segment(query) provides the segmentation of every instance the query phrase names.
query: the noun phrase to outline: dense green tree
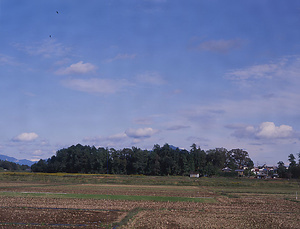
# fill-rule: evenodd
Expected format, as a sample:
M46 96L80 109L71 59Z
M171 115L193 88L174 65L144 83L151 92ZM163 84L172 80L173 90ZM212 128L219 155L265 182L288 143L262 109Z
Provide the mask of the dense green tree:
M288 159L290 163L288 169L288 177L291 178L296 178L296 172L297 168L296 159L294 155L292 154L291 153L288 157Z
M229 153L231 156L234 162L236 167L239 168L245 167L245 166L249 167L253 167L253 162L249 157L249 156L248 152L241 149L232 149Z
M128 149L122 150L116 150L112 148L110 150L110 154L112 162L112 173L115 174L127 174L126 169L127 166L126 153Z
M284 178L295 178L299 179L300 177L300 154L298 154L299 159L299 163L296 162L296 159L294 155L292 154L291 153L288 157L288 161L290 162L288 168L286 168L286 167L282 161L279 161L278 164L277 172L279 176L279 177Z
M182 150L181 152L180 150L179 157L179 163L178 161L179 169L179 174L177 175L188 175L191 170L190 170L188 162L188 153L189 155L188 151L184 150Z
M213 164L210 160L204 168L204 176L212 176L217 174L218 170Z
M294 159L296 159L294 155L292 154L291 154L287 157L290 159L288 159L290 163L289 166L289 168L292 168L296 166L296 160Z
M280 178L287 178L288 176L288 172L285 165L284 166L284 162L280 161L276 164L278 165L277 169L277 173Z
M158 153L154 151L150 154L149 154L148 158L147 169L147 174L152 175L160 175L160 158L158 154L156 154Z
M225 162L224 167L228 167L232 169L236 169L237 167L236 162L235 164L235 160L233 156L233 152L231 150L229 151L226 150L225 155Z
M222 169L224 167L226 159L226 155L224 150L221 148L216 148L218 149L208 150L207 153L207 161L210 161L214 167Z
M288 176L292 178L300 178L300 165L299 163L297 164L295 156L292 154L290 154L288 159L290 163L288 169ZM300 159L300 155L298 153L298 155Z
M46 172L48 171L47 164L45 160L40 159L37 163L35 163L31 166L31 170L34 172Z
M196 146L195 142L194 144L192 144L190 152L192 158L192 163L194 163L193 167L195 168L191 170L194 171L199 172L201 174L205 173L204 172L204 168L206 164L207 159L207 155L206 155L205 151L201 150L201 148Z
M46 160L42 160L36 163L31 167L33 172L56 172L79 173L101 173L124 174L166 175L187 175L192 171L198 172L202 175L212 176L220 173L221 169L225 166L231 165L233 169L243 165L244 166L252 162L246 151L236 149L229 151L223 148L217 148L212 150L204 151L194 143L189 151L171 147L168 143L161 147L157 144L154 146L152 151L144 150L134 147L120 150L101 148L91 147L78 144L57 151L55 155Z
M159 154L160 158L160 162L161 172L160 170L161 175L173 175L174 173L175 162L173 159L173 155L174 157L175 150L172 149L169 144L165 144L163 147L159 148L160 149L156 152Z
M132 159L131 163L132 163L133 174L146 174L146 170L148 157L148 151L139 149L140 148L132 147Z
M181 151L179 148L175 148L177 149L173 150L172 157L173 162L172 171L172 175L181 175L180 159Z

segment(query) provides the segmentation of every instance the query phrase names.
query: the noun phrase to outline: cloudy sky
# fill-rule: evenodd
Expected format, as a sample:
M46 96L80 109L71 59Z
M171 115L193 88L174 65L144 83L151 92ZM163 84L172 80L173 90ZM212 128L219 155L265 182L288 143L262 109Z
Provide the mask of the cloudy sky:
M300 1L255 0L251 1L224 0L91 0L87 1L71 0L0 0L0 107L0 153L22 159L36 160L51 157L58 150L78 143L118 149L135 146L144 149L152 149L154 144L169 144L188 149L194 142L205 150L221 147L228 149L241 148L248 151L255 164L275 164L281 160L286 162L290 153L297 154L300 150Z

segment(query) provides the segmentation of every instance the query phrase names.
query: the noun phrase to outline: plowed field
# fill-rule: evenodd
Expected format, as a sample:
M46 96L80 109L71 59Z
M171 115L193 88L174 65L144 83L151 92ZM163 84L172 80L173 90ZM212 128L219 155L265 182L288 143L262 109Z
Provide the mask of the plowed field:
M268 188L259 189L258 186L252 193L251 188L199 186L129 185L103 184L66 184L14 181L16 182L1 181L0 186L0 228L300 228L300 202L294 198L294 190L273 188L273 191L267 192ZM153 200L146 199L150 196ZM174 196L178 199L170 199ZM133 198L128 200L128 196Z

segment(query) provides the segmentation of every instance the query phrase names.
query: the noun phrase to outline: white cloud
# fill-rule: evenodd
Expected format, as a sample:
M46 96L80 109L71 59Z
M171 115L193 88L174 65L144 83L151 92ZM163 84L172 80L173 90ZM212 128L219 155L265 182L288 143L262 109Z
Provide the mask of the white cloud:
M120 80L118 81L107 79L89 78L91 79L69 79L62 81L63 85L74 90L83 91L81 92L95 93L106 94L115 93L120 90L126 86L131 85L125 80Z
M159 73L153 72L149 72L147 73L141 74L137 76L137 80L142 83L150 84L155 85L162 85L166 83L166 81L162 78L164 77L161 77Z
M269 64L255 65L248 68L234 70L226 74L227 77L232 80L240 80L259 79L265 78L268 79L272 79L273 76L276 75L277 72L281 66L277 64L271 63Z
M84 74L95 71L96 68L97 67L90 63L83 63L83 61L79 61L78 63L72 64L68 67L63 69L58 69L60 70L56 71L56 74L62 75L77 74Z
M47 58L55 56L61 56L66 54L70 52L70 48L68 47L66 47L60 43L58 43L53 39L49 39L51 40L45 40L42 42L37 43L30 45L25 45L17 43L14 44L14 47L31 55L43 56L43 57Z
M112 135L106 136L102 136L86 137L82 140L90 145L93 145L97 147L112 147L116 149L121 148L132 147L133 144L137 144L146 141L146 139L151 139L149 138L160 131L156 130L155 130L151 128L141 128L137 129L129 128L124 132Z
M121 133L113 135L112 135L108 137L107 136L107 140L119 141L124 139L128 137L127 136L125 133Z
M260 125L257 133L256 134L257 137L262 138L285 138L292 137L293 135L293 129L291 126L285 125L281 125L277 127L273 122L265 122Z
M118 60L123 60L134 59L136 56L136 54L117 54L116 56L110 59L107 59L106 62L108 63Z
M144 128L134 129L131 128L126 130L125 132L128 137L139 139L140 138L148 138L157 133L158 131L153 129L149 127L148 128Z
M14 58L6 55L0 54L0 65L21 65L15 61Z
M300 68L300 56L287 56L275 61L268 63L256 65L241 69L236 69L228 72L225 76L226 78L231 80L237 83L241 86L246 87L263 87L265 88L271 85L276 87L278 90L282 89L284 85L291 87L298 87L300 84L299 76Z
M287 125L283 125L277 126L272 122L263 122L257 127L250 125L228 125L227 128L234 129L234 131L233 135L238 138L245 138L264 139L284 139L295 138L296 134L292 127Z
M212 104L208 106L197 106L193 105L191 109L187 109L180 111L185 118L190 122L193 123L189 126L198 125L207 130L217 128L218 122L218 120L222 119L226 114L227 110L226 107L222 108L223 107L216 104Z
M54 65L60 66L67 65L69 62L70 64L70 59L68 58L62 58L64 59L60 59L55 62Z
M40 159L40 157L38 156L34 156L37 158L31 158L30 160L34 162L38 162Z
M88 142L92 144L92 145L103 144L108 145L112 145L112 143L118 143L123 141L127 138L128 138L126 134L124 133L119 133L117 134L116 134L104 137L103 136L91 137L87 137L83 139L84 142Z
M13 141L24 142L32 141L36 139L37 137L38 139L38 135L36 133L32 132L30 133L23 133L17 136L12 139Z

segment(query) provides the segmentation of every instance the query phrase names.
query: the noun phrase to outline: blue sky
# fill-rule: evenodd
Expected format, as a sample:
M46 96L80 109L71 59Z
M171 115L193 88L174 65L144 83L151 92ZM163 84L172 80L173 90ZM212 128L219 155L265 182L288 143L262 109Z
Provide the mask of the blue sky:
M32 0L26 1L0 0L0 107L0 153L22 159L36 160L51 157L57 150L77 143L118 149L135 146L151 150L154 144L169 144L188 149L194 142L205 150L221 147L228 149L241 148L247 151L255 163L275 164L281 160L286 162L290 153L297 154L300 150L300 1L255 0L251 1L151 0L91 0L87 1L69 0Z

